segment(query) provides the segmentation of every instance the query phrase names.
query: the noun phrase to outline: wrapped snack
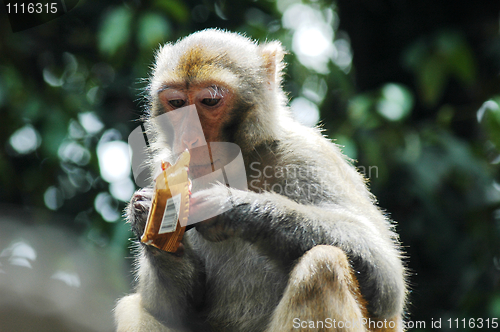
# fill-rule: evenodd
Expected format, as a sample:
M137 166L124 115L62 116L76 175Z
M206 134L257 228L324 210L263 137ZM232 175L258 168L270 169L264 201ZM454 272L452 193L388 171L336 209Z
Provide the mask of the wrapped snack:
M170 252L175 252L178 248L183 236L187 223L189 208L189 194L190 192L188 174L188 167L190 160L190 154L186 149L179 157L175 164L171 165L162 161L162 171L159 176L155 179L155 185L153 197L144 232L141 238L141 242L154 246L162 250Z

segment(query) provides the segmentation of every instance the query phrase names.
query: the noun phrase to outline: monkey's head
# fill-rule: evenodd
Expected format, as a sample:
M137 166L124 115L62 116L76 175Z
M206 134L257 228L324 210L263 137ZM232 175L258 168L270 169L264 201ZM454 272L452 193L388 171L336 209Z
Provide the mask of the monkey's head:
M256 145L273 140L276 136L278 128L278 119L288 118L286 107L286 98L281 88L281 81L284 52L279 42L264 43L260 45L241 35L219 30L210 29L195 33L173 44L166 44L158 50L149 86L150 108L151 121L165 113L174 111L189 105L195 105L206 142L230 142L238 144L243 151L251 149ZM183 140L184 148L191 148L189 140Z

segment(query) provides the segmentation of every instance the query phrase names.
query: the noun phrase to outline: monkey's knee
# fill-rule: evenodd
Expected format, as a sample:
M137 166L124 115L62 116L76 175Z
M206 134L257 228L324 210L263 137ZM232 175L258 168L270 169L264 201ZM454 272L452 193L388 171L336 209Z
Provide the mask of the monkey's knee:
M335 313L340 318L348 319L346 318L357 319L366 316L365 303L360 294L359 287L345 252L338 247L326 245L319 245L306 252L292 271L290 278L290 291L296 292L296 299L300 301L308 302L316 308L329 308L328 312Z
M114 311L115 321L117 332L148 332L152 331L165 332L173 332L153 318L154 317L147 312L142 305L141 297L138 293L129 295L122 298L118 301Z
M304 254L292 271L283 297L274 313L268 331L292 331L298 328L304 328L308 331L339 331L362 332L367 331L362 323L366 313L365 306L359 292L358 286L346 255L341 249L332 246L322 245L313 248Z
M325 245L319 245L311 249L304 254L292 271L290 279L290 284L297 286L301 285L300 289L305 292L308 292L319 287L323 289L329 288L332 290L338 291L343 288L353 289L357 291L356 282L353 283L353 275L352 270L346 255L341 249L333 246Z
M313 248L304 255L293 270L290 279L291 287L288 291L296 290L296 299L317 309L323 308L327 311L323 314L308 313L319 318L323 315L337 322L335 331L370 331L377 332L402 331L402 322L401 317L397 316L390 319L379 320L369 316L366 308L367 304L360 292L359 285L346 254L338 247L325 245L321 245Z

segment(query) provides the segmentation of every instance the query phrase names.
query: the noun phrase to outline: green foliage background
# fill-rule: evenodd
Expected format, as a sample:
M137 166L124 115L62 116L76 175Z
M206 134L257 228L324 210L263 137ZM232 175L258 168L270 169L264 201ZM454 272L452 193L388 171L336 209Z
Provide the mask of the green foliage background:
M321 11L329 9L337 16L336 35L349 41L354 59L349 71L329 62L328 73L319 73L303 65L292 51L293 32L282 25L280 9L298 1L203 1L152 1L82 1L69 13L51 22L13 34L3 12L0 24L0 202L4 210L16 207L37 208L32 224L60 224L78 233L82 241L114 253L113 260L127 256L129 231L123 221L106 222L96 210L94 201L99 193L108 192L108 183L101 178L96 152L97 143L106 130L114 128L125 141L144 107L140 95L156 48L161 43L173 41L194 31L209 27L218 27L240 32L258 40L279 39L289 51L285 86L291 99L307 95L304 85L324 86L324 96L316 101L326 134L340 144L361 170L370 170L370 185L381 205L395 221L408 255L411 291L408 319L429 321L438 318L500 317L500 178L500 29L499 25L500 1L467 2L419 0L345 0L304 2ZM25 126L33 127L39 135L40 146L32 152L20 155L8 142L16 131ZM61 144L71 142L83 147L89 161L61 159ZM91 112L103 122L104 129L89 133L81 125L81 114ZM58 203L55 209L46 208L44 196L50 187L57 188ZM120 211L126 204L109 196L114 209ZM57 222L56 215L65 215L72 223ZM121 289L127 291L126 282Z

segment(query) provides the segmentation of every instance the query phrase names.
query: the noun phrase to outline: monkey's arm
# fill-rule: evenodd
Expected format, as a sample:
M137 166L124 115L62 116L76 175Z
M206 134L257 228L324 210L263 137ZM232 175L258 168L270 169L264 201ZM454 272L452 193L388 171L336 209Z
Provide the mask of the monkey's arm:
M254 244L266 255L290 267L307 251L317 245L325 244L339 247L346 253L350 260L359 282L362 294L368 302L368 311L376 317L386 318L402 312L405 290L404 274L395 234L388 230L383 235L380 229L371 218L384 218L380 215L372 216L354 212L335 204L319 206L299 204L281 195L273 193L263 193L245 192L224 187L217 186L194 195L200 205L221 204L232 204L234 208L207 222L198 223L197 228L208 239L219 240L224 236L238 236ZM390 225L384 225L387 229Z
M201 262L192 249L186 235L179 250L174 254L170 253L139 243L141 253L139 257L137 276L138 281L137 290L141 297L142 306L153 316L164 324L171 328L176 328L196 327L197 321L197 307L202 304L204 292L204 270ZM137 192L133 197L127 211L127 218L130 222L134 233L139 238L143 233L148 212L151 204L152 188L146 188Z

